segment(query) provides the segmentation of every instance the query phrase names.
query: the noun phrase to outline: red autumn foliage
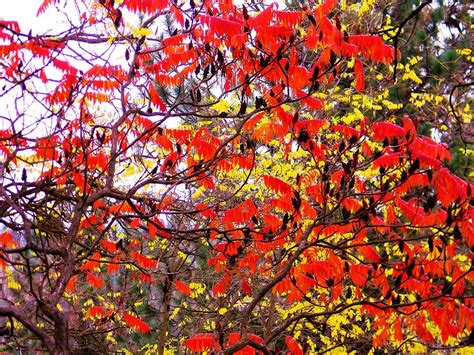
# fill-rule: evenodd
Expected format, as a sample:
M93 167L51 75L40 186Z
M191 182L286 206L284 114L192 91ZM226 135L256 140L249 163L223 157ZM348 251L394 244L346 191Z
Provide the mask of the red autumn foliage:
M51 34L31 34L14 21L0 21L0 76L6 79L0 98L5 101L0 130L0 275L5 281L0 308L0 328L7 348L60 354L121 351L144 352L154 343L159 351L218 352L242 354L279 353L305 354L336 349L382 349L390 352L409 351L414 343L437 349L462 347L473 339L472 263L474 242L472 184L452 171L453 156L447 145L419 129L417 120L353 103L358 96L369 102L383 85L373 74L399 58L399 52L378 35L361 33L352 25L340 25L355 13L329 0L318 6L292 4L288 9L262 1L235 5L232 1L193 1L95 0L75 2L67 30ZM58 1L43 0L37 14L54 11Z

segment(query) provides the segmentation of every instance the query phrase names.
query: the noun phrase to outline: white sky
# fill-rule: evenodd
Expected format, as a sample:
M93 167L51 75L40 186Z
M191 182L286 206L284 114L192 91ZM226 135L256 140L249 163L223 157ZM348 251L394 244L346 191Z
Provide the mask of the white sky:
M36 15L38 9L42 2L42 0L0 0L0 19L19 22L21 30L26 33L31 29L33 29L33 34L36 34L45 30L53 28L54 22L54 17L50 16L46 13L37 18Z

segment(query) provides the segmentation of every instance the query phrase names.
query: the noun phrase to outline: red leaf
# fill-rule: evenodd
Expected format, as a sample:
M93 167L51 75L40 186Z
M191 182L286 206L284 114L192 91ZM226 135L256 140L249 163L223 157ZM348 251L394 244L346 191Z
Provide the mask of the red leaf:
M277 178L267 175L262 175L262 177L266 186L276 192L283 194L290 194L293 192L293 188L287 183Z
M244 278L242 281L242 286L241 284L242 290L245 294L250 295L252 294L252 291L250 286L246 280Z
M88 274L87 272L87 281L92 287L97 288L103 288L104 284L103 285L103 280L98 276L89 272Z
M359 138L360 134L361 133L357 130L355 128L343 125L335 125L332 127L332 131L341 133L343 135L348 138L354 137Z
M103 307L101 306L92 306L86 313L86 317L90 317L95 318L93 317L98 317L102 316L103 312Z
M21 32L19 25L17 21L12 21L0 20L0 28L7 28L12 30L15 32ZM45 3L53 1L51 0L44 0L42 7Z
M406 115L405 115L402 120L404 131L411 136L411 139L415 138L417 133L416 130L416 128L412 120Z
M101 243L104 249L108 251L109 252L113 253L117 251L117 244L114 242L107 240L103 240Z
M433 159L446 160L451 160L451 154L448 148L443 144L437 143L431 139L427 137L416 137L410 145L410 150L414 153L423 154Z
M166 106L162 100L160 96L156 90L155 85L154 83L150 82L149 86L150 98L151 103L155 106L160 110L163 111L166 109Z
M358 248L358 251L364 256L365 260L371 263L376 263L380 262L381 257L380 256L377 252L374 247L367 245L368 246L363 246Z
M468 183L464 181L460 178L454 175L446 168L441 168L435 176L434 181L434 185L438 193L438 198L445 208L448 208L449 204L457 199L461 200L465 200L467 196L467 191Z
M308 70L304 67L302 66L291 66L288 72L289 79L290 77L289 83L290 87L294 89L295 90L300 90L307 86L309 82L310 74Z
M403 338L402 327L401 321L399 318L395 320L394 327L394 338L397 342L401 342Z
M318 134L323 127L327 124L327 120L317 119L312 119L310 120L303 120L296 122L294 127L296 131L299 131L304 130L314 135Z
M135 13L145 13L152 14L162 10L166 8L168 4L168 0L152 0L154 1L146 0L124 0L122 6L126 7L131 11Z
M9 231L5 231L0 234L0 246L8 248L13 247L15 247L17 243L15 241L12 235Z
M139 265L143 267L144 268L150 269L155 268L157 267L158 263L157 261L141 254L136 252L132 252L131 255L132 259L134 259L137 263Z
M285 341L286 344L291 354L296 355L303 355L303 352L301 347L295 339L294 339L290 336L286 336Z
M73 275L68 282L66 286L66 292L71 293L75 291L75 285L79 275Z
M75 76L78 70L70 65L68 62L57 59L53 59L52 62L53 66L61 71L65 73L69 73Z
M210 350L215 344L215 342L214 338L212 334L196 334L191 338L186 340L184 345L188 348L193 352L202 352Z
M391 62L394 58L395 52L393 47L385 44L382 39L378 36L374 35L352 35L348 37L349 43L350 44L356 45L359 49L361 53L365 58L373 60L377 62L387 63Z
M376 159L373 163L374 168L381 168L379 167L389 168L397 166L400 164L400 159L402 158L401 154L397 152L398 153L393 153L385 155Z
M354 66L354 71L356 79L356 90L359 92L364 90L365 85L364 72L362 62L356 58Z
M203 23L209 25L210 31L220 35L226 35L230 37L239 33L242 31L242 27L240 23L226 19L210 16L204 15L200 17Z
M132 213L133 211L130 205L126 200L125 202L113 205L109 207L109 211L110 213L115 215L119 213Z
M118 259L114 258L113 261L114 262L109 263L109 264L107 268L107 273L109 274L117 272L119 270L119 266Z
M258 211L255 204L252 200L249 199L229 210L225 211L222 219L224 223L233 223L242 224L248 222Z
M278 21L283 25L288 27L292 27L298 24L302 21L303 17L303 13L302 12L290 11L275 11L274 13L277 21Z
M153 239L156 237L157 232L157 228L155 224L153 222L149 221L148 220L148 224L147 222L149 236Z
M273 17L273 4L271 4L265 9L257 15L254 17L249 19L248 22L250 27L253 28L263 26L268 26L270 23Z
M36 16L38 16L44 13L48 8L49 7L56 1L54 0L44 0L38 9Z
M161 168L161 172L163 172L172 169L175 165L178 158L178 156L177 152L173 152L175 153L172 153L165 159Z
M382 141L386 138L390 139L391 138L402 138L405 134L405 130L398 125L388 122L377 122L372 125L373 139L377 141Z
M127 313L123 315L125 323L127 323L127 325L129 325L132 330L137 331L141 333L146 333L151 332L151 329L148 324L138 318Z
M176 290L188 296L190 296L192 293L192 291L188 285L178 280L176 280L175 283Z
M284 279L276 284L272 290L272 293L275 294L283 294L291 290L292 286L291 281L287 278Z
M355 285L360 287L361 286L365 283L368 277L369 271L372 269L368 266L364 265L351 265L349 273L351 278Z
M217 284L213 287L212 292L214 296L221 296L225 295L226 292L230 285L230 276L227 274L225 274Z

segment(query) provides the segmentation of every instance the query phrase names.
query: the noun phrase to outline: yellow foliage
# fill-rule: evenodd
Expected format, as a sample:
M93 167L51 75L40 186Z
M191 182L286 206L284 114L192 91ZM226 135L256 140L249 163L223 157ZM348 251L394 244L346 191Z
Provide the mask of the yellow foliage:
M363 0L361 4L360 5L358 12L358 15L361 16L363 15L371 9L375 2L375 0Z
M230 110L230 104L226 101L222 100L218 102L210 107L211 109L216 111L219 113L225 112L229 112Z
M152 34L152 32L150 29L146 28L133 28L132 31L133 36L136 37L142 37L147 36Z
M409 79L416 83L421 84L422 82L422 81L417 75L414 71L410 70L407 70L402 77L402 80L406 80Z
M467 56L471 54L472 53L472 49L468 48L464 48L462 49L456 49L456 52L461 55Z

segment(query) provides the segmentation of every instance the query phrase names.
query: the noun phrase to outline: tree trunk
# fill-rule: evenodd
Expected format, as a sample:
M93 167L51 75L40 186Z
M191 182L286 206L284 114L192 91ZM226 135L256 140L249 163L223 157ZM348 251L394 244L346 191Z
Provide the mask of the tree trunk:
M165 281L163 288L163 296L162 315L162 319L159 339L158 346L158 354L163 355L165 347L168 328L170 305L172 293L173 276L170 274L168 274Z

